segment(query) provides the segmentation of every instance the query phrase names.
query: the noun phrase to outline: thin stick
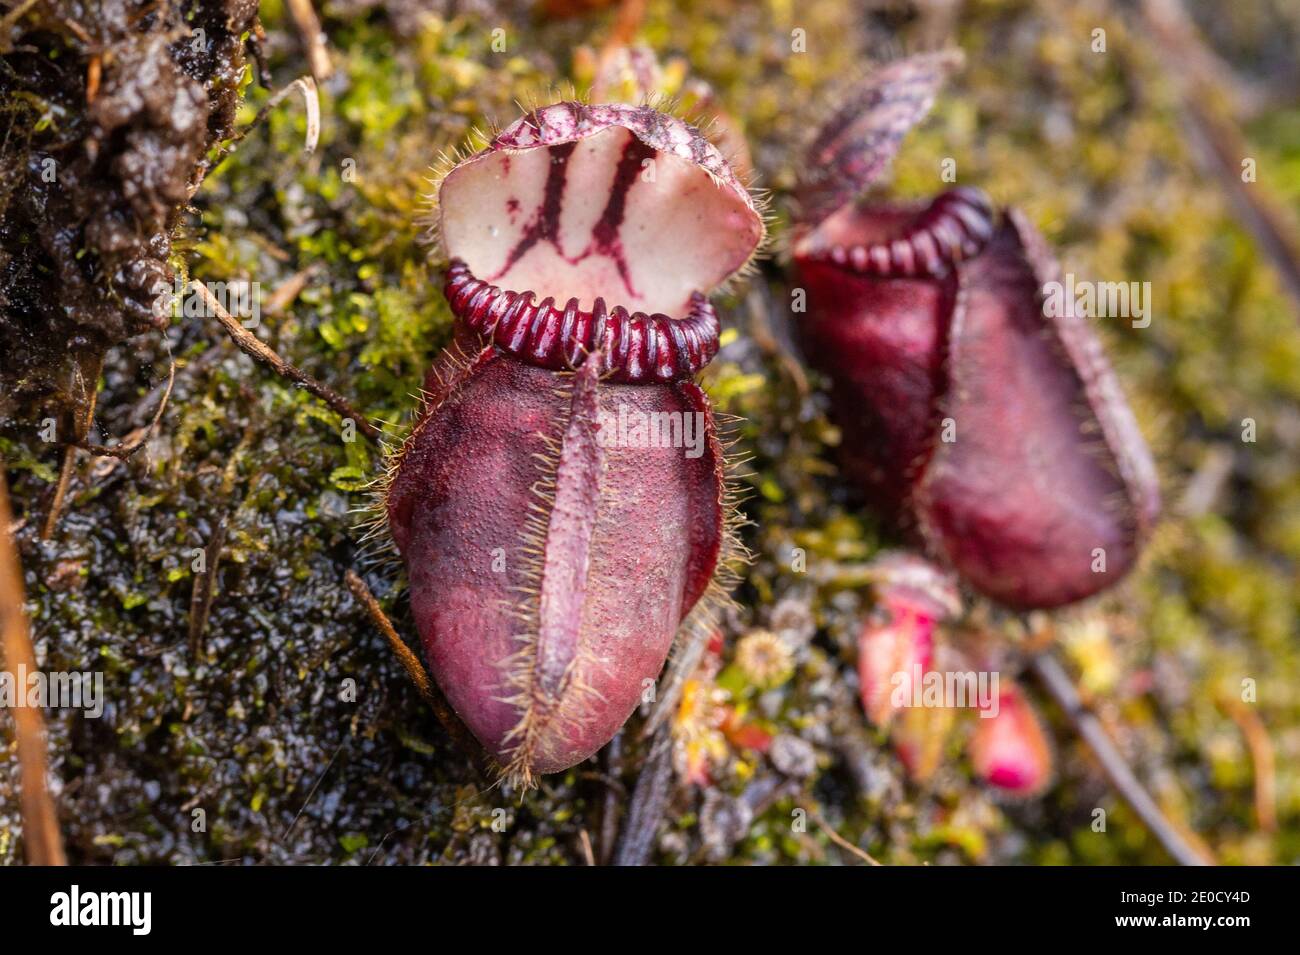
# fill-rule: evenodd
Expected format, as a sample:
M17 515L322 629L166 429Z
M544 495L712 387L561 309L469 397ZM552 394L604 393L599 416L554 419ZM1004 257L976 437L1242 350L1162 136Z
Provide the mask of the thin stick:
M641 866L647 864L654 845L655 837L670 793L672 738L666 725L655 736L638 778L614 860L615 866Z
M282 358L228 313L202 282L195 280L192 284L206 305L212 312L239 348L251 357L267 366L282 377L292 381L320 399L345 419L351 419L359 431L375 444L380 444L382 433L334 390L312 378Z
M197 660L204 651L204 639L210 616L221 557L229 521L237 509L227 503L216 519L210 539L203 549L204 570L195 576L192 588L189 615L188 644L191 657ZM237 475L239 464L251 443L254 433L254 426L250 421L235 449L226 462L217 500L229 503Z
M203 551L204 571L196 575L193 582L189 612L188 644L191 655L196 661L203 649L203 641L210 615L215 590L216 578L226 533L226 518L223 514L217 521L210 540Z
M52 501L41 531L41 538L46 541L52 538L61 516L66 496L76 464L77 446L84 440L90 429L98 399L98 380L104 355L91 356L87 363L78 362L73 375L74 385L79 383L81 392L80 406L69 413L72 421L73 440L65 445L62 465ZM87 375L88 365L93 374Z
M311 73L318 84L323 82L332 74L332 67L325 44L325 40L320 21L309 0L286 0L288 11L302 43Z
M40 707L21 705L12 708L19 760L20 808L27 861L34 865L65 865L66 861L53 802L47 787L47 767L44 719ZM22 667L29 673L38 672L24 606L23 582L17 549L9 531L13 523L4 469L0 461L0 644L6 664L17 679L17 671Z
M170 363L168 379L156 411L147 427L121 443L111 446L82 443L78 445L80 449L97 456L111 456L124 460L130 457L154 435L164 413L174 386L176 367L174 359Z
M622 768L623 730L619 729L604 751L606 781L600 823L600 865L608 865L613 856L618 836L619 807L622 800L620 793L614 784L621 778Z
M319 92L315 81L309 76L302 76L273 94L251 122L237 131L220 146L213 155L206 158L198 165L188 187L191 199L206 181L207 176L235 151L243 140L263 123L268 115L291 93L296 90L301 92L305 109L305 129L304 154L310 156L317 146L320 132L320 115Z
M0 52L9 52L9 35L12 28L22 17L34 7L38 0L25 0L0 19Z
M311 803L321 783L328 774L344 747L348 742L346 735L340 742L331 756L325 768L320 774L309 791L304 802L280 838L281 844L287 845L287 840L298 821Z
M305 288L309 280L317 270L314 263L296 272L271 294L263 311L267 316L275 316L284 310Z
M580 846L582 850L584 859L588 866L595 866L596 862L594 857L590 835L584 827L579 833Z
M1097 758L1114 788L1171 856L1181 865L1196 866L1214 864L1214 860L1195 849L1173 823L1169 821L1142 785L1115 746L1098 717L1087 708L1068 675L1057 659L1047 651L1031 658L1030 667L1080 736Z
M304 146L303 153L309 156L314 152L319 140L320 128L320 115L319 94L316 82L310 77L303 76L298 78L272 95L256 115L249 125L240 129L225 145L226 155L254 129L261 125L270 114L288 95L296 90L302 94L306 116Z
M75 444L69 444L65 446L59 475L49 509L42 527L40 536L44 540L51 539L57 527L62 512L65 499L75 465L77 448Z
M1283 207L1258 184L1244 182L1241 162L1253 154L1236 123L1223 109L1214 107L1215 88L1197 69L1189 69L1189 65L1207 60L1205 47L1178 0L1143 0L1142 7L1145 23L1154 38L1166 72L1180 94L1185 124L1202 165L1217 179L1231 201L1240 223L1250 232L1261 251L1271 259L1296 310L1300 313L1300 234Z
M654 709L642 729L640 739L650 739L675 714L685 685L694 673L707 648L715 628L702 622L688 628L686 633L678 638L680 642L674 649L659 698L655 702Z
M810 807L804 807L807 814L837 846L851 853L872 866L880 866L883 865L864 850L850 842L842 836L814 809Z
M1278 825L1276 806L1276 757L1273 745L1263 721L1255 710L1240 700L1229 697L1220 699L1219 706L1238 726L1246 740L1253 764L1255 806L1258 824L1267 832L1276 832Z
M346 582L353 595L366 611L375 626L385 638L417 690L458 747L469 757L475 769L484 780L491 780L500 775L492 760L465 726L427 674L413 651L407 646L366 584L353 570L349 569L345 575Z

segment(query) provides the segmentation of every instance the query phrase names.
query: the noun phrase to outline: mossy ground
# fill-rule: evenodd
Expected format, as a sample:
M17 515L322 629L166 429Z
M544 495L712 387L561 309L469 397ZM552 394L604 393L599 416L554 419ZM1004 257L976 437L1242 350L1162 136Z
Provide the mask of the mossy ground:
M238 353L213 321L177 316L165 337L145 336L113 350L106 366L97 425L118 436L147 422L172 353L177 383L158 435L130 462L83 459L55 539L36 539L59 455L38 438L39 421L7 421L0 442L13 488L38 656L47 670L103 670L111 704L101 720L51 711L50 746L63 832L75 862L581 862L583 831L595 836L606 783L586 764L521 797L480 789L342 583L344 569L359 567L409 635L399 568L358 546L357 513L382 460L361 438L345 443L338 416ZM1300 860L1300 586L1300 326L1273 273L1186 149L1177 101L1148 46L1108 5L979 1L963 6L955 35L969 61L895 167L900 193L933 193L941 159L957 158L959 178L1029 212L1076 274L1152 282L1156 312L1148 329L1106 324L1104 338L1160 463L1168 511L1139 573L1099 604L1059 618L1065 655L1134 766L1172 817L1200 833L1226 863ZM660 846L659 861L852 862L814 825L791 829L792 811L805 805L885 862L1159 863L1167 858L1113 794L1057 713L1046 707L1058 743L1058 782L1040 801L1003 803L971 779L960 736L929 786L910 785L885 741L863 729L852 672L854 623L869 604L859 568L888 542L834 474L835 428L778 345L789 323L779 249L798 144L844 82L876 58L923 43L925 25L831 0L761 3L651 4L640 39L691 64L746 131L762 186L775 191L777 257L725 304L726 345L704 380L719 410L734 416L748 489L746 542L754 554L727 622L728 662L738 636L758 626L779 632L796 646L793 674L774 688L759 688L733 663L717 679L747 721L812 744L818 771L804 789L781 784L767 759L729 740L710 790L680 787ZM342 4L322 11L337 71L322 91L322 146L304 158L302 109L287 99L206 182L178 245L176 264L204 281L257 280L265 298L306 269L303 292L256 330L271 346L399 434L429 362L449 336L450 318L416 228L431 165L486 119L505 121L582 70L575 48L604 39L610 14L551 22L519 9L453 16ZM1300 211L1300 110L1293 101L1262 109L1247 127L1266 188ZM1245 678L1257 681L1256 713L1275 745L1278 832L1262 832L1255 809L1253 758L1231 708ZM222 525L225 534L210 621L198 646L188 640L194 552ZM306 69L278 1L261 4L274 78L283 84ZM21 859L13 747L0 748L0 862ZM1206 14L1248 52L1270 28L1216 7ZM973 613L1014 638L1018 625L975 603ZM268 96L249 79L243 124ZM756 805L754 824L729 832L727 823ZM1104 56L1089 47L1096 27L1108 31ZM1109 812L1106 834L1092 831L1094 808ZM806 30L805 53L791 52L793 30ZM807 553L807 571L792 570L793 547ZM1243 419L1257 423L1257 441L1242 441Z

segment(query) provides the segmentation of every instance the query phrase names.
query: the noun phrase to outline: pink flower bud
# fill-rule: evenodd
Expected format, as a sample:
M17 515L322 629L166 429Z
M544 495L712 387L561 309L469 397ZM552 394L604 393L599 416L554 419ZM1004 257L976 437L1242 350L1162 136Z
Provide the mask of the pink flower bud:
M1050 745L1034 707L1017 685L1004 681L997 703L996 715L979 714L972 737L970 753L973 766L979 776L997 788L1015 796L1028 797L1040 794L1050 782L1053 770L1053 759Z

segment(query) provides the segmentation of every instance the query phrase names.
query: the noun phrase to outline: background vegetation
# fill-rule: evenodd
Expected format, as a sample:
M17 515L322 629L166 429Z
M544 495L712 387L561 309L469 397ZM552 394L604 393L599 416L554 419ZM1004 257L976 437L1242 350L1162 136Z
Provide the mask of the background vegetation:
M710 736L711 782L701 786L677 776L653 857L659 862L857 862L828 829L887 863L1164 863L1168 857L1113 794L1059 712L1044 704L1057 744L1057 781L1041 800L1006 803L971 778L960 734L929 784L910 784L886 742L864 727L853 669L856 623L871 604L860 567L889 542L834 472L836 432L786 346L789 294L779 254L799 144L850 79L891 54L951 42L965 49L968 64L902 151L894 181L902 194L932 194L941 158L956 157L960 179L1028 212L1076 274L1152 283L1155 315L1149 329L1105 322L1101 331L1161 467L1167 514L1138 573L1108 597L1052 621L1072 673L1166 813L1229 864L1300 861L1300 334L1294 302L1190 146L1179 81L1135 11L1104 0L843 3L839 0L685 3L651 0L637 38L658 52L670 83L688 71L708 81L750 142L759 186L773 190L777 255L725 303L725 346L704 381L719 409L735 417L752 562L737 592L716 684L744 729ZM80 456L56 534L39 538L61 458L37 433L43 406L7 408L0 446L9 474L38 657L47 670L104 670L110 702L102 720L52 710L49 742L60 820L73 862L583 862L585 839L599 846L604 800L633 786L642 749L629 732L620 765L581 765L526 796L481 790L341 581L356 566L410 637L399 569L359 544L358 513L382 461L366 441L342 442L338 415L239 353L213 320L184 317L112 348L103 367L95 434L125 435L149 423L173 355L177 380L158 431L132 459ZM170 264L203 281L254 280L283 303L256 331L269 345L399 434L429 361L448 337L450 317L416 227L431 165L479 123L511 121L523 103L590 82L592 54L611 35L614 9L560 17L561 5L329 0L320 11L334 69L321 85L321 146L305 158L302 102L288 98L208 177L180 225ZM1219 104L1243 123L1262 190L1300 212L1300 11L1282 0L1188 5L1220 57ZM305 52L280 0L260 3L273 89L306 72ZM14 748L0 745L0 862L21 859ZM192 550L206 546L223 533L207 627L191 632ZM776 633L791 659L775 676L735 651L756 628ZM973 623L1020 641L1027 625L971 600ZM235 127L249 124L269 95L247 69ZM813 807L817 824L792 832L794 807ZM1256 680L1258 703L1240 707L1242 679ZM792 547L807 551L808 572L791 571ZM1090 827L1097 806L1109 812L1105 834ZM346 678L358 682L356 703L339 699ZM806 53L791 52L793 30L806 30ZM747 745L764 736L781 740L765 754ZM1242 441L1244 419L1257 423L1257 441ZM206 832L192 830L194 809L206 811ZM1106 30L1106 52L1092 50L1095 29Z

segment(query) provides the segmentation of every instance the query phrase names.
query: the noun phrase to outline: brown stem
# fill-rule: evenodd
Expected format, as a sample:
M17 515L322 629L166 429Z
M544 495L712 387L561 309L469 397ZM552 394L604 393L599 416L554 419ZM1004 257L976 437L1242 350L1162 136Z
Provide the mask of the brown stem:
M1300 312L1300 236L1294 223L1261 184L1243 182L1241 162L1252 153L1236 122L1217 104L1214 84L1194 65L1206 61L1210 54L1177 0L1143 0L1142 7L1145 23L1154 38L1167 75L1179 91L1186 128L1202 166L1217 179L1228 196L1240 223L1251 233L1258 247L1271 259L1296 309Z
M157 408L149 424L145 427L116 445L111 446L82 443L78 445L80 449L97 456L111 456L124 460L128 458L147 442L154 434L166 408L174 385L176 369L175 360L170 363L168 379Z
M222 552L229 522L236 509L227 503L224 511L216 518L211 537L203 549L204 569L195 576L191 594L188 636L190 654L196 661L204 650L204 639L210 615ZM234 451L229 457L225 466L217 500L223 503L230 501L240 462L251 443L254 435L254 424L250 421Z
M1164 814L1142 785L1114 744L1096 715L1087 708L1070 678L1058 660L1047 651L1032 657L1030 667L1049 694L1061 709L1076 731L1096 757L1114 788L1171 856L1181 865L1196 866L1214 864L1214 860L1192 846L1182 833Z
M251 357L267 366L279 375L295 383L322 400L325 404L345 418L353 421L358 431L378 445L382 439L382 433L334 390L312 378L282 358L228 313L202 282L196 280L192 283L205 304L212 312L239 348Z
M226 139L214 154L205 158L198 164L187 189L191 198L196 194L211 173L215 169L236 150L244 138L260 126L275 108L291 93L296 90L302 93L305 111L305 126L304 155L312 155L318 143L320 130L320 116L319 93L316 82L309 76L302 76L274 93L250 123Z
M40 535L43 540L51 539L57 527L63 508L65 498L75 466L77 448L75 444L69 444L64 447L62 463L52 499Z
M72 425L72 441L65 445L60 473L50 507L41 531L41 539L48 540L52 538L62 513L66 496L75 467L78 447L89 433L98 399L98 381L103 363L103 353L77 359L73 374L72 388L80 388L80 396L73 399L74 407L70 414Z
M579 831L579 841L584 860L588 866L594 866L597 864L594 855L590 836L587 830L584 828Z
M385 638L417 690L458 747L469 757L475 769L484 780L494 780L500 776L500 771L455 712L437 687L429 678L418 658L400 637L387 615L364 581L350 568L345 575L346 582L353 595L366 611L375 626Z
M29 863L35 865L66 865L54 804L47 787L47 767L44 718L39 706L16 705L12 710L19 760L20 807L26 856ZM24 605L23 582L17 548L10 531L13 522L4 470L0 461L0 649L15 681L20 667L30 673L38 672Z
M823 831L831 841L841 848L856 856L871 866L880 866L883 865L864 850L850 842L842 836L814 809L810 807L804 807L807 814Z
M1262 719L1254 709L1240 700L1229 697L1219 699L1219 707L1237 724L1245 739L1252 759L1256 815L1259 826L1267 832L1276 832L1278 827L1276 804L1276 757L1274 747Z
M280 313L293 302L296 297L301 293L317 270L316 266L312 264L296 272L281 284L270 296L263 311L267 316L274 316Z
M304 154L311 155L319 143L320 123L319 91L316 81L311 77L304 76L296 79L273 94L258 112L251 123L237 131L223 146L223 158L231 152L251 132L263 124L274 109L294 91L299 91L302 95L305 111Z
M322 83L332 74L332 67L326 47L320 21L309 0L287 0L286 4L291 19L302 43L311 73L317 83Z
M23 0L15 8L4 15L0 22L0 52L9 52L11 47L9 36L14 25L27 13L34 7L38 0Z
M192 588L189 615L188 643L191 656L197 661L204 648L203 644L214 596L217 573L226 532L226 519L224 515L217 520L210 540L204 550L204 571L195 576Z

